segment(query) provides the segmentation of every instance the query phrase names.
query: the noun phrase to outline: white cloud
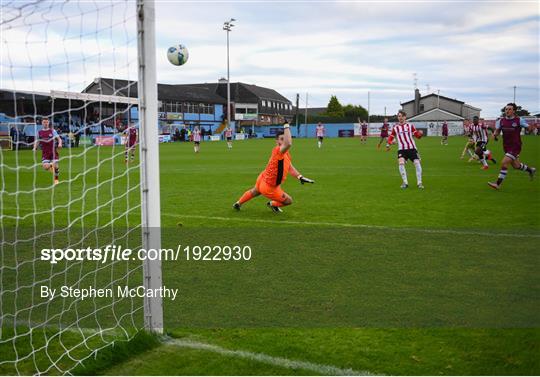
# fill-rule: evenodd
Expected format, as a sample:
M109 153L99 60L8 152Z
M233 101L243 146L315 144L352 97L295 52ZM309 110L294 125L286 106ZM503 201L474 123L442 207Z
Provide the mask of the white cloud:
M532 110L539 110L538 34L538 4L533 2L412 2L268 3L158 2L156 4L157 60L159 81L173 83L213 82L226 74L225 37L221 23L230 17L239 19L231 35L231 79L271 87L294 99L295 93L312 93L311 105L325 105L330 94L337 94L341 101L366 104L367 90L371 91L372 112L397 111L400 102L412 97L412 73L417 72L421 90L429 83L433 91L463 100L482 108L486 116L497 115L500 105L511 99L512 87L517 84L520 104ZM42 7L34 14L27 14L24 19L33 28L21 27L2 34L1 70L1 86L12 85L40 88L82 85L97 76L125 78L136 78L135 10L130 3L116 3L108 8L98 3L82 3L82 17L77 8L63 9ZM186 43L190 52L189 62L183 67L172 66L166 59L166 47L177 43ZM19 70L8 69L14 65L27 66L30 61L35 65L56 64L53 70L35 69L31 78ZM24 45L26 41L43 39L46 34L49 44ZM102 31L98 36L89 33L96 23ZM71 61L68 77L66 61Z

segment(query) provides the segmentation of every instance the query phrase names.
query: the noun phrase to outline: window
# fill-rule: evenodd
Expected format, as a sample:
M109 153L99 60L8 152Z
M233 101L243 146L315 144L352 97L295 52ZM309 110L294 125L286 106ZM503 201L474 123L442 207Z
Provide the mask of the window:
M213 106L208 104L199 104L199 110L201 114L213 114Z
M424 104L420 104L419 109L420 112L423 112L425 107L424 108Z
M248 108L247 110L247 114L257 114L257 109L255 108Z
M183 106L183 112L188 113L198 113L198 107L196 104L190 103L184 103Z

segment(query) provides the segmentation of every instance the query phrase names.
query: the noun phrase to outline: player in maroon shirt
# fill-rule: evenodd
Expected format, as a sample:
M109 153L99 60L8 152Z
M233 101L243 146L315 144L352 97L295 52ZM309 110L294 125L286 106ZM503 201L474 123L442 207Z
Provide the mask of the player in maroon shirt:
M54 176L54 184L59 184L59 170L58 163L59 155L57 149L62 148L62 140L58 134L50 125L48 118L42 118L42 124L43 128L39 131L33 147L34 152L40 145L42 152L42 167L46 170L53 172Z
M381 133L380 134L380 140L377 146L377 149L380 149L382 143L386 141L388 137L389 133L389 129L388 118L384 118L384 122L380 129Z
M360 128L361 126L361 134L360 141L365 144L367 141L368 130L368 126L362 119L361 123Z
M442 125L442 132L441 145L448 145L448 124L445 120Z
M134 161L135 157L135 153L136 147L138 140L138 136L137 129L134 123L132 121L129 126L123 131L126 136L125 147L125 163L128 164L129 160Z
M503 137L503 147L505 154L501 164L501 169L498 178L496 182L488 182L489 186L495 189L499 189L507 174L508 166L511 165L514 169L518 169L522 171L527 172L532 180L537 169L529 166L520 162L519 157L522 145L521 138L521 132L522 128L526 128L530 133L535 129L534 125L528 125L524 119L516 116L515 111L518 106L514 103L508 103L505 108L505 112L504 116L498 119L496 123L496 129L493 135L495 142L502 131Z

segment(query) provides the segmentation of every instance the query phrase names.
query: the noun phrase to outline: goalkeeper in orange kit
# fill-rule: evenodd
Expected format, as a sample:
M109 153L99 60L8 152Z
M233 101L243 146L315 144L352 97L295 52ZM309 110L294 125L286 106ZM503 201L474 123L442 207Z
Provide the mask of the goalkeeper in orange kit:
M286 179L289 174L298 179L302 184L309 183L314 183L314 181L301 175L291 162L291 158L289 150L292 145L292 138L288 122L285 122L283 126L283 132L279 132L276 136L276 146L273 148L271 156L265 169L258 177L255 186L249 190L245 192L233 206L234 209L239 210L244 203L257 196L262 195L268 198L267 206L274 212L282 212L281 207L292 204L292 197L281 189L281 185Z

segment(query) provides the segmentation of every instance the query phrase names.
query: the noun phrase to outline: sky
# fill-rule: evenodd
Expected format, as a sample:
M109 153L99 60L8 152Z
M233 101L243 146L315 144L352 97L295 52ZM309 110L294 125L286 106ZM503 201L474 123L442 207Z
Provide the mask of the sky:
M297 92L301 95L300 107L305 106L307 92L309 106L325 107L331 95L336 95L341 103L368 106L369 91L371 114L395 113L403 102L413 99L414 73L421 94L436 93L461 100L480 108L484 117L497 116L503 105L512 100L516 85L516 103L531 111L540 112L539 35L539 6L537 2L503 1L346 1L340 2L294 1L236 1L224 2L192 1L185 2L156 0L156 53L158 81L162 83L186 83L215 82L226 75L226 33L222 29L223 22L231 18L238 19L230 35L230 56L231 80L273 88L294 102ZM61 8L48 2L21 10L11 9L5 17L19 15L18 19L3 26L0 87L17 88L80 90L95 76L137 79L135 17L133 3L79 1L75 9ZM187 46L191 55L184 66L173 66L166 59L167 47L180 43ZM20 7L23 2L15 2L12 8Z

